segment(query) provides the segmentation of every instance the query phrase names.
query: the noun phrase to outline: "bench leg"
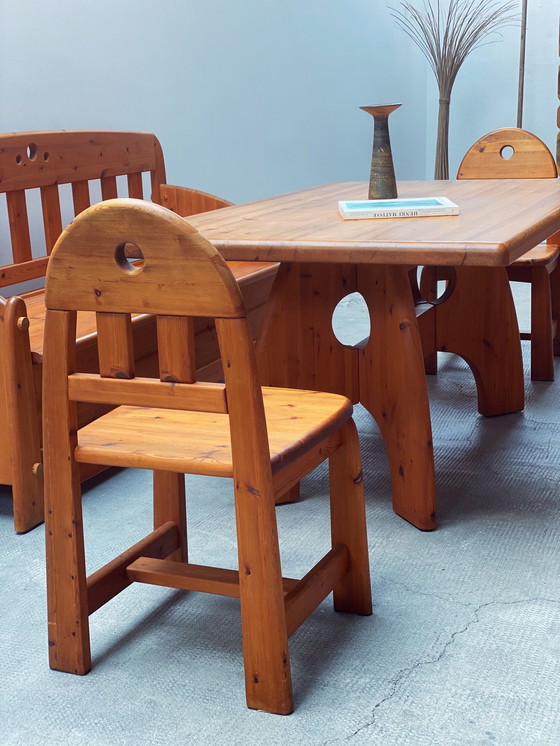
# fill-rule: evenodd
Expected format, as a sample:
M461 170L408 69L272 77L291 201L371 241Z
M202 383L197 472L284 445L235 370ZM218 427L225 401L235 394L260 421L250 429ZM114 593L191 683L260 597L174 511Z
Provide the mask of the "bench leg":
M29 339L27 313L25 303L20 297L12 297L7 302L4 316L5 362L4 372L6 393L9 444L12 464L12 484L15 531L23 534L44 521L44 512L41 443L35 391L32 360Z

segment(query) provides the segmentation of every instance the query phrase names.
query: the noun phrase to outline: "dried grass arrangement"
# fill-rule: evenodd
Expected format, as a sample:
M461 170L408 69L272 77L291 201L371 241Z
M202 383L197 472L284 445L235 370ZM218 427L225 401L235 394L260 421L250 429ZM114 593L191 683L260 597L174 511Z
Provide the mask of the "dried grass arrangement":
M389 8L398 25L417 45L427 58L436 78L439 90L439 106L434 179L449 179L448 148L449 116L451 93L458 72L465 59L472 50L482 45L483 40L502 26L512 25L519 20L515 12L518 2L498 2L492 0L425 0L421 11L405 0L401 9ZM490 43L496 39L489 39L484 43Z

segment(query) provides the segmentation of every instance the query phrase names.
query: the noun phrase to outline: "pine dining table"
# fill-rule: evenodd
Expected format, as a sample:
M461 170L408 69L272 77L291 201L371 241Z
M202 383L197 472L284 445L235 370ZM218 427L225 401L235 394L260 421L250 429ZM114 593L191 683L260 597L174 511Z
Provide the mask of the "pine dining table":
M388 453L394 511L421 530L433 530L436 525L436 487L431 423L424 363L437 348L462 355L473 371L477 387L479 413L489 416L519 411L524 407L523 367L517 319L505 267L542 241L560 232L560 180L544 179L459 181L403 181L398 184L399 197L445 196L459 205L459 216L345 220L338 213L338 200L367 199L367 183L358 182L331 183L187 218L228 260L281 262L256 348L263 384L338 392L365 406L378 423ZM339 301L351 292L359 292L368 304L371 326L370 337L354 347L341 344L332 330L332 314ZM436 305L421 300L414 281L416 267L433 265L454 268L446 292Z

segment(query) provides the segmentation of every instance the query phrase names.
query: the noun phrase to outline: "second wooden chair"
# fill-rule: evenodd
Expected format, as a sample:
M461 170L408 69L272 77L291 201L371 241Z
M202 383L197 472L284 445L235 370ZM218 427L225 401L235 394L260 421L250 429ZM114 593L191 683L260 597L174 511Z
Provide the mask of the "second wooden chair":
M531 283L531 331L521 333L521 339L531 339L531 379L536 380L554 380L554 355L560 355L560 271L558 264L560 254L559 235L529 251L506 269L510 281ZM457 179L503 179L557 178L558 174L554 158L544 142L530 132L516 128L502 128L486 134L471 146L460 163ZM427 300L432 299L437 279L445 279L446 271L430 268L424 271L422 281L422 293Z

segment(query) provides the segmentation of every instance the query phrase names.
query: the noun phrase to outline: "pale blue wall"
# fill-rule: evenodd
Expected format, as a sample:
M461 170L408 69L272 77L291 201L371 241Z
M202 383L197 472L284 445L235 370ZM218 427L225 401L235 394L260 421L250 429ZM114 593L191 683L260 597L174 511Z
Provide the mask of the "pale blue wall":
M34 0L4 1L0 31L0 125L2 131L59 128L128 128L154 131L162 141L167 160L169 181L196 186L239 201L333 180L368 178L372 131L371 118L357 109L361 105L402 101L407 105L393 115L392 127L399 176L420 177L424 174L425 67L409 64L414 52L397 31L383 0L105 0L52 0L40 5Z
M191 185L240 201L332 180L368 178L372 130L370 117L358 110L360 105L401 101L404 106L391 116L391 131L398 177L421 178L432 173L437 97L425 60L394 22L384 0L115 0L50 0L42 4L34 0L2 1L0 31L0 131L58 128L146 129L160 136L167 159L169 181ZM515 125L517 75L518 29L505 31L504 42L475 51L458 76L452 104L451 127L451 170L455 170L464 150L482 133L498 126ZM557 0L530 0L526 124L554 147L558 12Z

